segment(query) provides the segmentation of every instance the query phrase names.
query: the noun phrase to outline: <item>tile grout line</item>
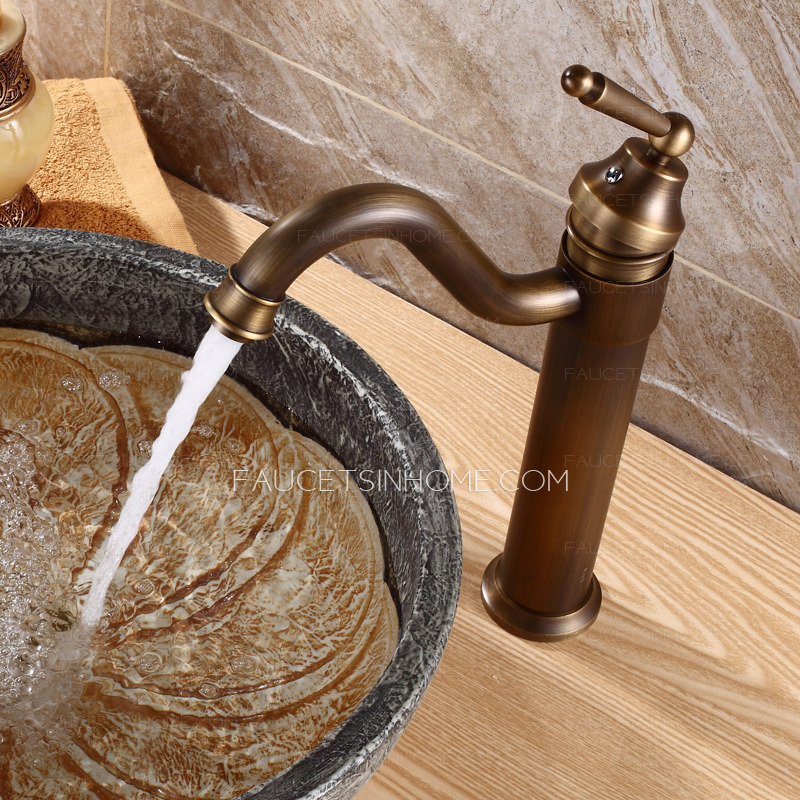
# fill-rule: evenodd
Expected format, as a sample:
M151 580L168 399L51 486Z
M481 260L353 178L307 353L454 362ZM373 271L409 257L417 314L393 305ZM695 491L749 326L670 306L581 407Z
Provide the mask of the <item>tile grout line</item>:
M570 205L569 200L532 180L479 154L456 141L425 127L412 119L352 89L261 44L221 24L170 0L159 0L162 4L187 14L200 20L267 54L271 57L319 80L327 85L360 101L434 138L543 193L566 206Z
M103 77L109 77L110 55L110 45L111 23L111 10L112 0L106 0L105 38L104 47Z
M489 159L462 144L424 126L412 119L366 96L247 37L172 0L158 0L162 4L200 20L246 44L263 52L272 58L319 80L323 83L376 109L421 132L514 179L568 207L570 200L537 183L524 175ZM690 269L708 278L788 319L800 323L800 318L743 289L730 281L698 265L686 258L676 253L675 260ZM108 41L110 37L110 9L112 0L108 0L106 56L108 58Z
M800 323L800 317L797 316L783 309L778 308L767 301L745 290L728 280L698 265L686 258L676 253L675 260L692 270L711 280L715 281L728 288L786 318L795 322Z

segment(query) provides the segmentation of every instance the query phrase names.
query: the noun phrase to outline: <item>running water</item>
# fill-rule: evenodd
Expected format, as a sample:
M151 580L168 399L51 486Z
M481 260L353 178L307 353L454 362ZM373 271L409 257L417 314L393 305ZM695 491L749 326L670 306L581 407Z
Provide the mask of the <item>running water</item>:
M161 479L177 449L189 433L199 409L225 372L241 346L212 327L206 333L195 354L192 367L181 376L182 387L166 416L161 432L153 444L151 458L134 474L128 499L106 543L100 562L96 568L88 596L81 611L81 625L86 629L95 628L102 618L108 588L129 546L137 534L140 524L158 489Z

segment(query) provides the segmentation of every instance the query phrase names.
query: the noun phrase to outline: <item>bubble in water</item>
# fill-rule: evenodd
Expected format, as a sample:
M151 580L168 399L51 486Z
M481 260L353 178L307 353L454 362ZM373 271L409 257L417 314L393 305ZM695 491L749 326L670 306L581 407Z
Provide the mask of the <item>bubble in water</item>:
M73 374L64 376L61 380L62 387L68 391L73 392L81 392L84 388L84 381L82 377Z
M13 428L20 433L25 434L32 434L38 432L40 427L37 420L31 420L23 419L16 422Z
M198 436L207 439L211 438L214 434L214 430L213 426L207 423L199 423L192 428L192 432Z
M98 381L101 386L106 389L118 388L130 382L130 376L121 370L115 368L111 368L100 373L98 377Z
M141 439L136 444L136 449L139 454L145 457L150 458L152 451L152 442L147 439Z
M14 749L23 755L26 763L44 762L53 758L54 753L68 745L71 733L78 720L76 708L87 673L84 663L88 654L89 638L85 631L74 629L59 635L48 655L40 661L33 679L23 687L14 700L0 708L0 724L12 738Z
M144 578L134 583L133 588L136 593L142 595L150 595L154 590L154 584L150 579Z
M241 675L248 675L252 674L256 671L258 664L257 660L255 657L248 655L240 655L233 658L230 663L231 670L234 674Z
M69 427L65 425L60 425L55 428L55 432L56 442L60 446L65 444L69 440L70 431Z
M200 686L198 690L200 695L208 699L212 699L216 698L219 694L219 690L217 686L212 683L208 682L203 682Z
M139 658L135 663L135 667L140 674L150 674L158 670L162 666L163 662L160 656L154 653L147 653Z
M55 566L61 545L56 519L37 503L35 448L16 432L0 429L0 507L3 523L0 545L0 727L11 733L15 747L24 747L27 761L52 757L52 748L43 745L48 730L68 731L72 716L69 708L79 693L77 676L89 642L74 629L76 599L58 578Z
M226 439L223 444L223 447L228 451L235 454L241 453L244 449L243 444L239 440L233 439Z

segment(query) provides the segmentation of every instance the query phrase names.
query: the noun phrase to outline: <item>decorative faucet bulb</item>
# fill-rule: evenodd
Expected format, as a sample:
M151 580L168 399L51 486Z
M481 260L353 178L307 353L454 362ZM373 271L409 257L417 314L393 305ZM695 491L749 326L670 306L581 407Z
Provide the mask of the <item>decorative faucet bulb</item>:
M22 227L34 225L40 210L39 200L27 184L43 162L49 148L53 130L53 106L48 92L42 82L31 73L23 59L22 50L26 27L23 15L10 0L2 0L0 11L0 227Z
M523 638L554 641L578 634L590 626L599 612L602 591L593 571L649 339L658 322L671 269L673 249L685 227L679 199L689 173L679 158L692 145L694 134L690 121L676 112L662 114L600 74L576 64L562 74L562 88L588 106L649 133L649 140L630 138L609 158L582 166L569 188L571 204L555 267L522 275L501 271L438 203L417 190L390 184L364 184L334 191L309 201L288 213L257 239L218 287L208 292L204 302L216 328L237 341L265 339L272 335L274 318L292 281L312 263L344 243L379 237L399 240L467 309L488 320L509 325L550 324L527 442L503 553L487 566L482 586L484 604L491 617L509 631ZM545 476L546 486L538 486L528 475Z

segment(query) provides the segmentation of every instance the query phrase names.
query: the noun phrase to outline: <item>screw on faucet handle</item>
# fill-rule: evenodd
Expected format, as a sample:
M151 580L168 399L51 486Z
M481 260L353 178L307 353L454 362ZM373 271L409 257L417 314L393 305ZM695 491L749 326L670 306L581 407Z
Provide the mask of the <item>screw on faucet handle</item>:
M694 140L694 129L691 122L683 115L676 112L661 113L602 74L591 71L583 65L572 65L563 72L560 83L566 93L579 99L581 103L649 134L650 145L660 154L671 157L681 155L688 151Z

